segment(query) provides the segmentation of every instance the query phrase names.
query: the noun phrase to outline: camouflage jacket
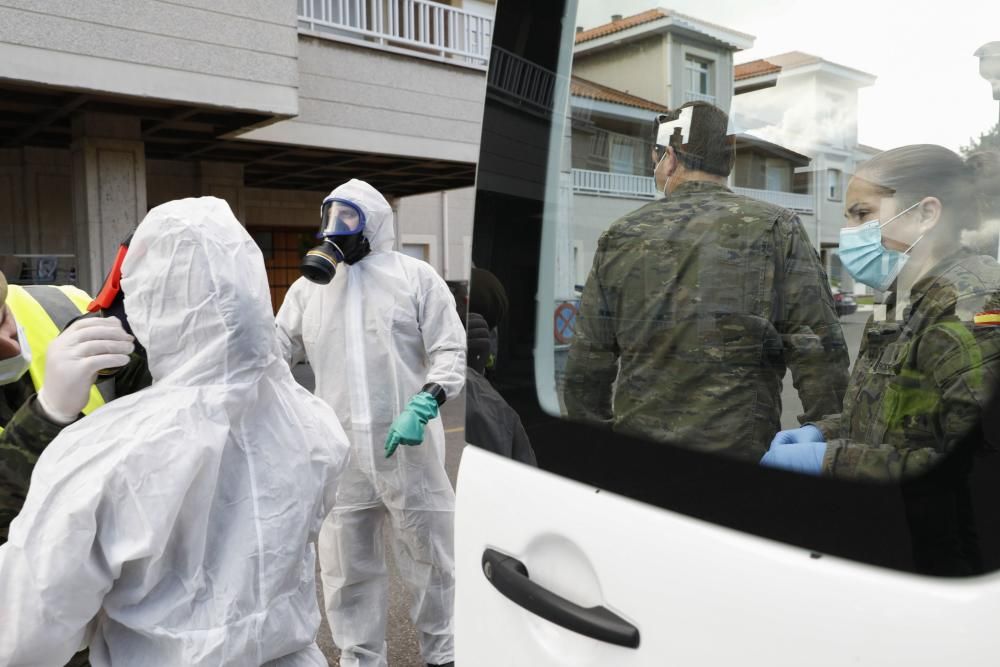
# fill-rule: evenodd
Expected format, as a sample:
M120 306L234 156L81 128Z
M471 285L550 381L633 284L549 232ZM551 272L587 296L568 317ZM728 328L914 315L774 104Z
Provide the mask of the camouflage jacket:
M583 294L566 370L564 398L569 417L608 423L616 429L693 448L723 452L757 462L780 427L782 381L788 366L804 407L803 424L840 409L850 363L826 275L799 219L789 210L735 194L721 184L690 181L677 188L669 199L650 203L614 222L601 238Z
M64 427L50 420L38 405L34 385L27 374L17 382L0 387L0 445L0 545L6 542L10 523L20 511L26 496L33 468L40 454ZM115 395L120 396L135 392L151 384L151 379L145 360L138 355L134 355L130 364L115 377Z
M829 442L824 459L824 474L874 480L896 479L920 473L938 461L960 438L979 427L993 391L1000 383L1000 325L975 324L975 314L1000 309L1000 265L991 258L963 250L946 259L914 285L901 321L879 322L869 318L841 413L817 422Z

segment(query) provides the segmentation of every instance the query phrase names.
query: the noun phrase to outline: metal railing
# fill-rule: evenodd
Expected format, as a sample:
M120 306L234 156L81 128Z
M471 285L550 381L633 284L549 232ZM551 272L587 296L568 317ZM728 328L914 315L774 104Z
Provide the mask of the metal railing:
M11 283L23 285L44 284L77 284L77 267L76 254L15 254L7 257L4 261L0 262L0 266Z
M573 169L573 190L578 193L595 194L616 197L652 199L656 196L655 182L652 177L577 169Z
M493 18L428 0L298 0L299 28L317 33L348 37L379 44L400 47L443 58L483 66L488 65L493 25Z
M698 101L703 101L712 104L716 104L716 96L712 95L690 91L685 91L685 102Z
M555 73L504 49L497 47L494 51L487 84L489 88L494 88L540 109L551 112L553 108L556 77Z
M654 199L657 193L654 179L651 177L580 169L572 169L573 191L577 193L596 194L615 197L639 198ZM815 214L813 195L739 187L732 187L733 192L751 198L777 205L799 213Z
M810 214L814 214L815 210L814 197L808 194L800 194L778 191L739 187L732 187L733 192L752 198L781 206L796 212Z

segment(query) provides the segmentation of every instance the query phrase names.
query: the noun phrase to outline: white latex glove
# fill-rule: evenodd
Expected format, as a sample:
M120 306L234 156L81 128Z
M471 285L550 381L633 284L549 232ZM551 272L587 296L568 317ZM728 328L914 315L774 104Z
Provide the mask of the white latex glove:
M68 327L48 346L44 382L38 396L40 407L54 421L65 424L74 422L89 400L90 390L100 370L120 367L129 364L129 356L134 348L133 337L126 333L117 317L80 319Z

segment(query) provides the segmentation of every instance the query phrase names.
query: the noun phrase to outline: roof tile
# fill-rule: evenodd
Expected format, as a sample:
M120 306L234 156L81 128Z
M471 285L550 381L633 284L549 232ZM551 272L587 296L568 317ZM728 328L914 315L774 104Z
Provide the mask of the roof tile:
M666 12L660 9L652 9L644 12L615 21L587 30L581 31L575 35L575 43L577 44L625 30L639 25L660 19L669 16Z
M665 113L670 111L669 107L625 92L575 76L571 80L571 92L573 96L618 104L655 112Z

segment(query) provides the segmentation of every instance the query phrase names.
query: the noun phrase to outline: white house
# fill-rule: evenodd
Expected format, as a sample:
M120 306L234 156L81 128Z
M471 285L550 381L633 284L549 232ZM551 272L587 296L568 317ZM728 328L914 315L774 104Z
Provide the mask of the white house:
M838 280L839 264L834 258L843 219L843 197L847 181L859 164L878 151L859 144L857 139L858 89L875 84L876 76L797 51L737 65L735 69L735 95L733 101L733 115L736 123L751 134L792 149L811 158L811 165L796 169L795 177L798 188L812 196L815 217L804 221L833 278Z

